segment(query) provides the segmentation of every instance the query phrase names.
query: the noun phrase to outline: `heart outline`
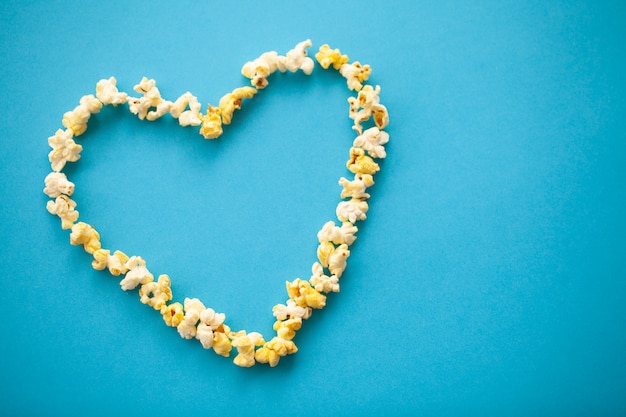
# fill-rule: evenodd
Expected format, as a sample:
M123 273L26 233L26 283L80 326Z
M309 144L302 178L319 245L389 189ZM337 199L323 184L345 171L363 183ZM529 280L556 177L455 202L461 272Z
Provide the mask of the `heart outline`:
M251 99L269 84L268 77L278 70L294 72L300 70L309 75L313 72L314 63L305 50L313 44L309 39L298 44L283 57L272 50L243 65L242 74L249 79L252 86L239 87L222 97L218 106L208 105L206 114L201 114L199 100L188 91L173 102L162 98L154 80L144 77L134 89L143 97L132 97L127 93L118 91L115 77L98 81L95 95L83 96L75 110L65 113L62 122L66 130L59 129L48 139L52 150L49 154L52 170L45 180L44 193L54 199L47 202L46 207L50 213L61 217L62 229L71 229L70 244L81 246L94 257L92 268L99 270L107 269L114 276L123 276L119 286L127 292L139 287L140 301L159 311L168 326L175 327L183 338L199 340L204 347L229 358L233 347L238 351L233 363L247 368L258 362L276 366L280 358L298 351L293 339L304 321L310 317L313 310L325 307L327 293L339 291L339 279L346 267L350 253L349 246L354 242L358 230L355 223L366 219L369 195L365 190L374 184L373 177L381 168L373 159L386 157L385 146L390 136L383 130L389 123L387 108L379 102L380 87L365 84L371 72L369 65L361 65L358 61L348 64L348 57L336 49L332 51L326 43L314 57L323 69L334 68L346 78L349 90L357 91L357 97L347 98L350 106L349 116L354 122L353 128L358 134L352 145L346 168L355 175L353 180L342 177L339 182L343 189L336 213L339 226L332 220L326 223L318 233L317 261L313 263L311 280L286 281L288 300L273 307L276 336L267 342L260 333L242 330L234 332L225 323L225 315L204 306L200 300L185 298L184 305L173 299L170 277L162 273L156 281L140 256L128 256L122 252L102 248L100 236L94 227L77 219L76 203L70 198L75 188L62 171L67 162L79 161L82 147L72 139L85 133L90 117L106 105L116 106L127 104L130 112L150 122L170 113L183 126L200 126L200 133L207 139L215 139L223 133L222 127L231 123L235 111L240 109L244 99ZM363 131L362 123L367 122L374 125Z

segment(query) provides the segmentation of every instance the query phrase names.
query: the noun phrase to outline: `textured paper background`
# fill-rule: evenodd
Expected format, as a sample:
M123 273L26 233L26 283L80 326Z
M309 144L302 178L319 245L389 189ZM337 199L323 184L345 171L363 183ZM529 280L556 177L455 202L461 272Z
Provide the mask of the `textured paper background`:
M553 1L317 2L1 2L0 9L1 203L2 336L0 414L7 416L116 415L348 415L494 415L624 415L626 411L626 244L625 240L626 88L626 11L622 2ZM158 314L138 302L136 292L123 293L114 277L91 269L89 256L69 243L68 235L46 211L42 180L49 171L47 139L84 94L93 93L97 80L114 75L121 89L129 91L144 75L155 79L164 97L172 99L189 90L205 105L246 82L239 72L243 63L270 49L285 52L308 37L316 48L326 42L373 68L372 83L382 85L381 99L391 112L389 155L373 188L368 220L362 226L338 294L330 295L326 309L313 315L295 339L301 350L275 368L240 369L165 326ZM181 129L169 117L154 123L140 122L125 109L107 109L90 121L81 160L66 171L75 184L81 218L99 228L105 246L145 257L153 273L171 275L177 300L195 296L227 315L232 326L271 333L271 306L286 299L284 280L309 277L319 228L333 217L352 134L346 99L350 94L340 76L317 68L313 76L275 75L268 88L245 106L219 141L204 141L195 128Z

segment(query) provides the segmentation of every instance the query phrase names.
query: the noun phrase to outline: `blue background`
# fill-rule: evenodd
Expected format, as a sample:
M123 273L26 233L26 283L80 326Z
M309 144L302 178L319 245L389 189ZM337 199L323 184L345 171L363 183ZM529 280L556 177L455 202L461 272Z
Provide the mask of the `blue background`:
M409 1L392 3L359 1L273 2L33 2L4 0L0 5L1 211L2 333L0 414L7 416L219 414L379 415L390 410L396 415L626 415L626 52L626 3L603 1ZM389 153L373 188L367 222L362 223L339 294L330 295L327 308L314 314L295 338L300 350L273 369L262 365L243 370L166 327L157 313L138 302L136 292L121 292L116 278L90 268L90 256L71 245L57 218L46 213L43 179L49 171L47 139L84 94L94 93L96 81L115 75L121 90L130 92L143 75L155 79L165 99L190 91L205 105L248 81L239 74L242 64L271 49L283 53L309 37L317 48L325 42L373 68L371 83L382 85L381 99L391 114ZM334 215L352 134L346 99L350 94L339 74L317 68L312 76L276 74L269 87L244 106L219 141L204 141L195 128L181 129L169 116L154 123L140 121L125 109L108 108L90 120L81 160L65 171L75 183L79 214L101 232L104 246L143 256L153 273L171 275L176 300L194 296L227 315L232 327L271 333L271 307L286 300L284 281L309 277L317 246L316 233Z

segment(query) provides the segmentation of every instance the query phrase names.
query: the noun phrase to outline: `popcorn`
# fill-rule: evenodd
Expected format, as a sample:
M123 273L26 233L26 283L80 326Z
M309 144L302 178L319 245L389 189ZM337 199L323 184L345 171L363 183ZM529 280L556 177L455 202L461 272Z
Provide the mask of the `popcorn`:
M349 97L348 101L350 105L349 117L354 120L353 130L357 131L360 135L363 133L361 123L368 120L373 116L376 125L380 130L387 126L389 121L388 114L386 107L379 103L380 86L377 86L374 90L370 85L366 85L359 92L357 97Z
M52 149L48 156L52 167L53 171L60 171L65 166L66 162L76 162L80 157L80 153L83 149L81 145L75 143L73 139L73 133L71 129L64 130L58 129L55 134L55 135L48 138L48 142Z
M175 102L171 104L169 111L172 117L177 118L181 126L196 126L201 124L200 113L201 105L196 97L189 92L186 92L178 98ZM188 106L190 110L185 110Z
M259 89L265 88L268 84L267 78L278 69L282 72L285 72L286 68L284 63L285 57L278 56L277 52L272 51L261 54L263 55L253 61L246 62L242 68L241 74L250 79L252 85Z
M80 100L80 104L73 110L64 114L62 124L68 129L72 131L75 136L78 136L85 132L87 128L87 123L91 115L91 114L98 113L102 107L102 103L92 95L85 95Z
M120 283L121 288L125 291L135 289L140 284L144 284L153 281L153 276L146 267L146 262L139 256L133 256L127 260L125 265L128 269L124 279Z
M79 215L79 212L73 209L76 207L76 202L72 200L65 195L60 195L53 201L51 200L47 202L46 208L51 214L59 216L61 220L62 224L62 229L70 229L77 220Z
M214 342L214 331L222 327L225 319L225 314L221 313L216 313L212 308L207 308L200 313L200 322L197 327L196 337L201 343L206 350L212 347Z
M366 189L374 184L372 175L368 174L364 174L356 173L353 182L343 177L339 181L339 185L343 186L344 188L341 193L341 198L349 198L365 199L370 198L369 194L365 192Z
M275 321L273 328L277 333L277 337L287 340L291 340L296 336L296 331L300 329L302 324L302 318L293 318L283 321Z
M103 270L108 267L110 273L114 276L118 276L129 271L125 264L130 258L125 254L117 249L112 256L109 249L98 249L93 253L94 259L92 262L92 267L97 270Z
M281 357L290 354L296 353L298 350L294 342L290 340L283 339L278 337L275 337L265 344L255 352L255 358L258 363L269 363L271 367L275 367L278 363Z
M362 148L352 147L350 150L350 158L346 165L348 169L352 172L356 174L374 174L380 170L379 166L371 157L367 156Z
M70 197L73 193L75 185L67 179L66 175L62 173L58 172L52 172L46 176L45 180L45 187L43 191L45 194L52 198L55 198L63 194Z
M349 255L348 245L344 243L335 248L330 242L323 242L319 245L325 247L321 254L318 246L318 258L322 267L329 268L331 275L335 275L340 278L345 267L345 260ZM317 268L314 263L313 274L315 275L317 271ZM332 245L332 251L330 248Z
M177 327L181 323L184 318L183 307L180 302L176 302L171 304L161 307L160 312L166 324L171 327Z
M302 307L310 307L316 309L320 309L324 307L326 303L326 296L325 296L312 287L308 281L304 281L298 278L292 282L286 282L287 291L290 298L298 305Z
M305 74L310 75L314 67L314 62L307 54L306 48L312 45L309 39L298 44L283 57L278 55L275 51L265 52L258 58L253 61L247 62L242 68L242 75L250 79L252 85L259 89L264 89L269 83L266 79L277 70L295 72L301 69Z
M126 103L128 97L127 93L119 92L116 86L116 80L113 76L108 79L103 79L98 82L96 86L96 95L99 100L105 105L110 105L117 106L117 105Z
M349 257L350 253L346 244L342 244L335 250L328 260L328 268L331 274L336 276L337 278L341 277L346 267L347 263L347 258Z
M337 227L333 221L326 222L320 231L319 231L317 236L320 243L328 241L338 245L346 243L347 245L351 245L356 239L355 235L359 229L356 226L349 222L343 222L341 227Z
M310 39L304 41L299 43L291 50L287 52L285 61L284 62L286 69L292 72L295 72L300 69L306 74L309 75L312 73L314 66L314 62L311 58L307 56L306 48L311 47L312 43Z
M328 259L335 249L335 247L332 242L326 241L321 241L317 249L317 256L319 260L324 267L328 267Z
M331 50L328 44L324 44L319 48L319 52L315 54L315 58L324 69L328 69L332 65L335 70L339 70L342 66L342 65L347 63L349 59L347 55L341 55L340 49Z
M280 321L291 318L295 318L308 319L312 313L312 309L309 307L302 307L296 304L291 298L286 301L286 305L280 304L274 306L272 310L274 315L276 319Z
M82 222L78 222L71 227L70 242L73 245L82 245L84 249L87 253L92 254L97 250L101 248L101 245L99 233L89 224Z
M255 346L262 346L265 342L262 335L257 332L252 332L247 335L245 331L241 331L236 333L231 334L232 342L232 346L237 349L238 354L234 359L235 364L242 367L252 367L255 363Z
M223 325L213 331L213 342L212 346L214 351L221 356L228 357L232 349L232 345L227 333L231 332L228 326Z
M339 203L336 209L336 214L338 219L343 222L348 222L353 223L357 221L362 221L366 219L366 214L368 210L368 204L366 201L354 198L347 201L343 201Z
M203 303L197 298L189 299L191 298L185 298L184 303L184 310L185 312L183 320L177 325L177 330L181 336L186 339L191 339L195 337L197 333L196 326L200 319L201 312L206 309Z
M257 89L250 87L240 87L225 95L219 100L219 105L221 112L222 123L226 125L230 124L231 122L234 111L241 109L242 100L252 98L258 91Z
M362 83L368 79L371 73L371 69L369 65L361 65L358 61L351 64L344 63L339 70L342 76L347 79L347 84L349 89L359 91L363 87Z
M148 79L143 76L141 82L133 87L135 91L143 94L143 97L138 98L130 97L127 99L131 113L136 114L141 121L146 118L150 121L153 121L169 112L173 103L163 100L157 87L154 79ZM148 111L152 108L156 108L156 110Z
M353 147L360 147L367 151L370 156L374 158L386 158L386 152L384 146L381 146L389 142L389 134L381 130L375 126L366 130L354 140Z
M328 276L324 274L323 268L321 264L315 261L312 268L312 276L309 281L314 288L318 291L327 293L332 292L339 292L339 288L338 279L339 279L336 275Z
M206 139L213 139L219 137L223 132L222 128L221 111L219 107L214 107L209 104L206 116L200 115L200 119L202 120L202 124L200 132Z
M173 296L172 294L170 277L165 274L161 274L156 282L152 280L142 285L139 290L140 302L151 306L156 310L161 310L161 308L165 306L167 302L172 300Z

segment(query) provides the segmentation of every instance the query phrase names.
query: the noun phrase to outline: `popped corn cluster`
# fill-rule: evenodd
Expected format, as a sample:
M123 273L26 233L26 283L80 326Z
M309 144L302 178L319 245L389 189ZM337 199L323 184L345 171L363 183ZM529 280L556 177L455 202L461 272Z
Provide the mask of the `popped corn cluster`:
M249 367L258 362L276 366L282 357L298 351L294 339L303 322L311 317L313 310L324 308L327 302L327 294L340 291L339 281L346 269L351 245L355 242L358 229L355 222L365 220L370 196L368 189L374 185L373 176L381 169L375 159L385 158L389 135L382 130L389 124L388 111L379 98L380 88L365 84L371 74L371 67L357 62L349 63L349 57L323 44L314 57L323 69L332 68L345 78L349 89L357 92L357 96L348 98L349 116L354 122L353 129L358 135L353 141L346 166L354 178L339 178L341 200L336 207L337 224L332 220L326 222L318 233L317 259L312 265L310 278L286 281L287 301L273 307L275 336L267 341L259 332L234 331L225 323L226 315L205 306L198 298L187 298L181 303L174 300L170 276L161 273L156 280L141 256L128 256L122 251L103 248L99 234L92 225L78 220L77 203L71 199L75 186L61 171L67 163L78 161L83 148L73 140L86 131L89 118L108 104L115 107L126 104L130 112L142 120L153 121L169 113L182 126L200 126L199 132L205 139L215 139L223 133L223 126L231 123L236 109L240 110L244 99L251 99L269 84L268 78L275 72L302 71L308 75L313 72L314 62L306 50L313 45L307 40L299 43L283 57L273 50L244 65L241 72L253 85L236 88L222 97L216 106L208 105L206 113L201 114L201 103L188 91L172 102L163 98L154 80L143 77L133 90L142 96L134 97L118 90L116 78L102 79L96 85L96 94L83 96L76 108L64 114L61 124L66 128L57 130L47 141L52 149L48 156L53 171L46 176L44 192L50 199L46 205L47 210L60 218L62 229L71 229L70 244L82 246L85 251L93 256L92 267L96 270L108 270L112 276L120 277L120 287L125 291L138 290L140 301L159 312L167 326L174 327L183 339L197 339L205 349L211 349L221 356L230 357L234 347L236 354L232 362L241 367Z

